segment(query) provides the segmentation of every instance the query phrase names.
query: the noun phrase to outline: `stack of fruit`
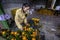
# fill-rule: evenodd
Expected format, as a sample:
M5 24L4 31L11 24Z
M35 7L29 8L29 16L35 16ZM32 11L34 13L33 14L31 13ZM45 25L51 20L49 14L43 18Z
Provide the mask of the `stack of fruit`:
M38 25L40 20L41 19L36 18L32 18L32 20L33 20L35 25Z
M41 9L37 10L37 14L38 13L42 15L44 15L53 16L55 12L55 11L51 9Z
M34 29L31 27L24 26L22 31L20 30L16 31L12 31L7 29L1 30L0 35L1 36L7 40L38 40L38 35L39 37L38 32L38 30L36 29ZM39 21L39 19L32 18L34 19L31 20L34 20L34 23ZM36 22L36 20L37 20L37 21Z
M31 28L27 28L26 30L21 31L19 30L15 32L14 31L6 30L2 31L1 29L0 35L1 33L0 37L1 36L6 39L9 40L36 40L37 38L37 31Z

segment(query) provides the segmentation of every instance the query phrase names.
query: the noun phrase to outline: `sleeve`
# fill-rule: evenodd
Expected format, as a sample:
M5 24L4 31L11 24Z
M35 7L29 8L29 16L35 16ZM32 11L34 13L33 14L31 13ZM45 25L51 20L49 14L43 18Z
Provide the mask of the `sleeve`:
M20 20L18 18L18 14L19 16L18 11L19 10L17 10L15 18L15 22L18 28L22 30L23 29L21 23L20 25Z
M24 21L25 25L27 22L27 18L25 18Z

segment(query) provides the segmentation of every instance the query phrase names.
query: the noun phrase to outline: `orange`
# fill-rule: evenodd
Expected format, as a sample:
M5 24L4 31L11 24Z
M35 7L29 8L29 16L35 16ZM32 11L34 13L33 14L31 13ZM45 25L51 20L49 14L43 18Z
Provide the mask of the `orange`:
M32 40L36 40L36 38L32 38Z
M14 34L14 32L11 32L11 34Z
M26 36L23 36L22 38L23 40L27 40Z
M22 35L26 34L24 33L26 32L22 32Z
M33 32L33 35L37 35L37 32Z
M14 38L10 39L13 40L17 40Z
M19 33L15 32L13 33L16 35Z
M3 36L6 32L4 31L2 32Z

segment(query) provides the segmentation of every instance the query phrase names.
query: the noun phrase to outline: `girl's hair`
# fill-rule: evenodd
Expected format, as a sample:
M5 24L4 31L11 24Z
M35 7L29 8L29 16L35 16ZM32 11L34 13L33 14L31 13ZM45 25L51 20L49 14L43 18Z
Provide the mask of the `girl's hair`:
M25 6L26 7L30 7L30 4L26 3L24 3L22 7Z

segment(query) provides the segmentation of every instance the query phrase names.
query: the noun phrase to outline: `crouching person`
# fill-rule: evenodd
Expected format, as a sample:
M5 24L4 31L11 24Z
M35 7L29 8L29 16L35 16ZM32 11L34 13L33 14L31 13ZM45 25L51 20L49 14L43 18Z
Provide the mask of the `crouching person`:
M18 29L23 30L22 22L23 23L26 25L29 25L27 21L27 17L29 14L30 5L26 3L24 4L23 4L22 8L21 8L16 11L15 20L16 26L17 24Z

